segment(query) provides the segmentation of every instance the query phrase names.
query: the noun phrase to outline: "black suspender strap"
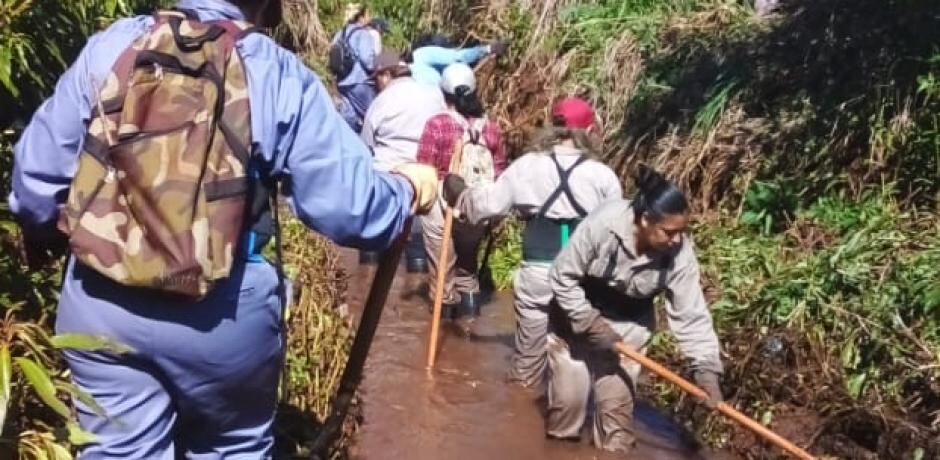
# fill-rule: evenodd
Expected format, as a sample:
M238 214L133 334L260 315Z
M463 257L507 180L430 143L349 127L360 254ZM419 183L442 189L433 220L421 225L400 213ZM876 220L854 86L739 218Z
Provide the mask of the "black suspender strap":
M555 165L559 175L560 181L558 188L549 196L542 206L537 216L544 218L549 209L562 194L566 196L573 208L578 213L579 217L584 218L588 213L576 200L570 188L569 179L573 170L586 161L587 157L583 155L578 158L571 167L566 170L559 163L556 155L553 152L550 157Z

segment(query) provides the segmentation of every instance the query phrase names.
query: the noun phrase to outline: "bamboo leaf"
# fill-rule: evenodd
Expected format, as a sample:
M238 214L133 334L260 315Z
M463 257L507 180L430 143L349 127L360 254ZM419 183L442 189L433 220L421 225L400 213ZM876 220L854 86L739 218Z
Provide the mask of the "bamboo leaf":
M87 351L109 351L120 354L135 352L132 348L103 336L99 336L79 334L60 334L51 338L51 342L54 347L61 349L71 349Z
M55 387L49 374L41 365L30 359L26 358L15 358L14 360L24 374L27 380L35 390L42 401L59 414L67 419L71 417L71 413L66 405L56 397Z
M12 81L12 53L7 42L0 46L0 84L9 91L13 97L19 97L19 91Z
M5 419L10 398L11 392L11 362L9 348L8 344L3 344L0 348L0 433L5 425Z
M47 442L46 445L53 460L73 460L73 457L67 448L57 443L53 442Z
M93 396L85 392L75 385L67 382L60 383L59 388L70 394L73 398L78 400L90 409L97 415L103 418L107 418L108 416L104 408L97 403Z
M96 442L97 438L92 434L83 430L76 424L71 422L67 424L68 435L68 439L71 444L78 446L91 443Z

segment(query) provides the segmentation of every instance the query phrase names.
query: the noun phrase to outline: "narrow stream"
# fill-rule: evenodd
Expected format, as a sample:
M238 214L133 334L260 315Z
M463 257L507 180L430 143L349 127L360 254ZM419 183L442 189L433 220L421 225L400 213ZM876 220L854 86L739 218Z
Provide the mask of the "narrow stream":
M430 316L422 292L425 282L424 275L409 275L401 268L395 281L369 356L361 389L364 400L364 423L355 442L352 458L366 460L391 459L427 459L484 460L511 459L576 460L625 458L600 452L590 445L588 430L584 432L580 443L545 439L543 425L544 402L540 393L504 384L512 343L513 323L510 292L501 293L483 309L483 315L473 326L473 333L469 337L453 323L443 322L437 366L432 373L424 369ZM655 409L641 403L636 409L640 444L631 459L730 459L728 455L703 452L683 443L681 429ZM373 271L372 267L358 266L356 252L344 252L343 263L352 275L348 301L355 314L361 309Z

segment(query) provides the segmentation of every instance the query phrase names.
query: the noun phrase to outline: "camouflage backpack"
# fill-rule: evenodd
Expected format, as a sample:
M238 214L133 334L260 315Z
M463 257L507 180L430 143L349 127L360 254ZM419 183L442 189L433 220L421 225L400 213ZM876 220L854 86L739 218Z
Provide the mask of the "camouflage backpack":
M59 228L68 235L72 252L79 261L122 285L148 288L196 299L204 298L216 282L229 276L245 228L249 183L247 169L251 142L249 108L245 71L233 45L240 37L252 31L248 23L233 21L198 22L180 11L158 12L153 28L120 55L106 82L91 82L97 92L79 164L59 220Z

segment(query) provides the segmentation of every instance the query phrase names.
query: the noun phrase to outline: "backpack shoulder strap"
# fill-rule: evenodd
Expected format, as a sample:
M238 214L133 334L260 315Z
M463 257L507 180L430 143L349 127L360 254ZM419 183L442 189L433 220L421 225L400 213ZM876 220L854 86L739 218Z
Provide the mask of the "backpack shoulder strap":
M355 33L365 30L364 27L359 25L347 24L344 28L340 40L352 54L358 63L367 73L371 73L373 71L361 57L356 49L349 41Z
M224 20L215 22L214 23L226 30L226 32L234 37L235 41L237 41L249 35L256 33L263 33L263 29L246 21L236 20Z

